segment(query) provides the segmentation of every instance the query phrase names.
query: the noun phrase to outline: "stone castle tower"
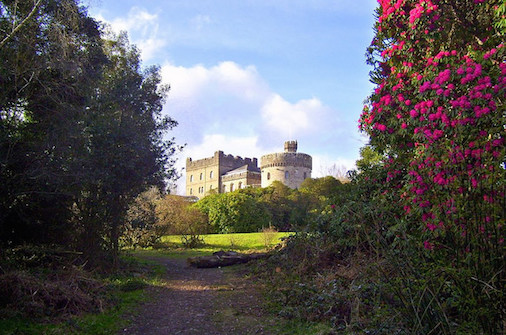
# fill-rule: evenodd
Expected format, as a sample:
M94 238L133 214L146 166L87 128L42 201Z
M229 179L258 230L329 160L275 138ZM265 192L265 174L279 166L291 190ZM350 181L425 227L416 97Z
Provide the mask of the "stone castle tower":
M303 181L307 178L311 178L312 164L312 158L310 155L303 153L297 153L298 141L287 141L284 145L284 153L275 153L262 156L260 161L261 175L261 187L267 187L275 181L279 181L291 188L299 188Z

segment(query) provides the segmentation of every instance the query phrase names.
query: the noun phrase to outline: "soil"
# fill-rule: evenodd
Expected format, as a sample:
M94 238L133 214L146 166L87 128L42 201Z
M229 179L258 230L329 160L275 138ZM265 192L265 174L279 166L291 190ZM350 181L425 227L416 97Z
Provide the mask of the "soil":
M245 277L241 272L241 267L199 269L187 266L185 259L156 259L166 267L167 271L162 285L148 288L149 299L139 307L136 312L128 316L129 324L120 334L167 335L215 335L244 334L275 334L271 328L277 321L273 318L265 315L263 299L258 287L251 278Z

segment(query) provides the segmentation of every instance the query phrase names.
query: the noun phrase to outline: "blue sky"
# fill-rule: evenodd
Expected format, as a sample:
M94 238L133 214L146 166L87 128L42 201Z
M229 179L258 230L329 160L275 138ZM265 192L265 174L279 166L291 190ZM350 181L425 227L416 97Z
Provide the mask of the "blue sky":
M196 159L211 156L217 150L244 157L258 157L267 153L283 151L284 140L298 140L299 151L313 155L313 176L324 176L332 165L350 169L359 155L359 150L368 140L358 132L357 123L364 101L373 89L368 76L370 69L365 63L365 51L373 37L374 9L378 3L373 0L216 0L122 0L88 0L87 4L91 16L109 24L114 31L127 30L131 42L140 49L144 65L160 64L163 80L172 87L163 111L180 123L168 136L174 136L179 144L186 144L177 166L182 169L187 156ZM179 191L184 190L184 185L180 185Z

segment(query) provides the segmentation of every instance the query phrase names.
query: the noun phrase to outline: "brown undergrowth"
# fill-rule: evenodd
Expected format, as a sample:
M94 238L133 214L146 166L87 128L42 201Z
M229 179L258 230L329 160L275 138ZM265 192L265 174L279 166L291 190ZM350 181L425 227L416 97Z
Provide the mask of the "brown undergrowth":
M261 264L256 274L267 286L266 292L271 302L272 309L285 318L327 323L337 334L360 334L365 333L388 334L397 329L398 321L393 318L386 302L393 303L393 297L384 286L385 273L391 270L386 261L370 250L358 248L348 248L317 238L301 235L290 240L286 247Z
M100 312L110 304L107 298L108 286L93 274L85 270L79 254L52 247L24 246L2 251L0 259L0 317L4 318L17 317L35 319L47 319L56 320L71 315L78 315L88 312Z

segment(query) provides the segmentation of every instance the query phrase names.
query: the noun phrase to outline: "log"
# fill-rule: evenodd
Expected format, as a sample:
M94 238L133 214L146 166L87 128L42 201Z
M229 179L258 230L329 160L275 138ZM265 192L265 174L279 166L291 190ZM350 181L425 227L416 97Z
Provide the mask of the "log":
M228 266L238 264L246 263L252 260L268 257L268 253L260 253L244 254L231 251L218 251L209 256L191 257L187 259L188 265L199 268L212 268Z

